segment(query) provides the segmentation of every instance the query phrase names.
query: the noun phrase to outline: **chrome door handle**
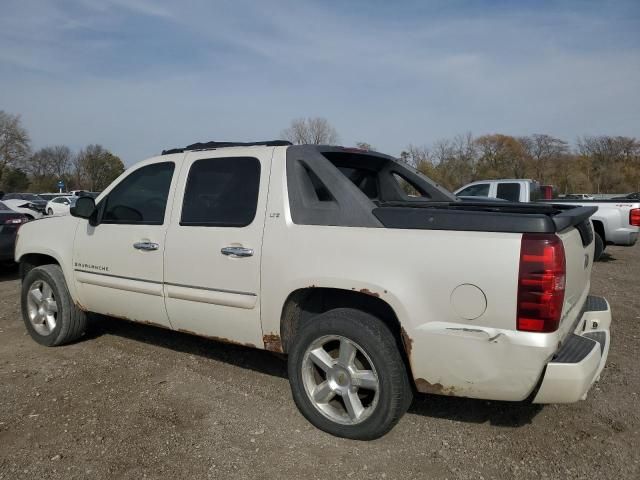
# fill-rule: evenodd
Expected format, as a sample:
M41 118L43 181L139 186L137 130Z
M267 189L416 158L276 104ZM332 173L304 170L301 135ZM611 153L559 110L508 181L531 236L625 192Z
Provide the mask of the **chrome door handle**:
M235 246L229 246L221 249L221 254L229 256L236 258L253 256L254 252L253 249L243 247Z
M137 242L132 245L135 249L147 251L154 251L159 249L159 244L153 242L147 241L140 241L142 242Z

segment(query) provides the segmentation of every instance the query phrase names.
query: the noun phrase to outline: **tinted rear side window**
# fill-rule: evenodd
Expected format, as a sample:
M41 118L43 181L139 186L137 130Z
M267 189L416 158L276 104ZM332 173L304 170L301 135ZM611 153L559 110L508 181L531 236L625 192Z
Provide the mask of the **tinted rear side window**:
M105 200L104 208L101 222L115 224L134 224L163 225L168 195L174 170L174 162L164 162L144 166L133 172L124 179L110 192Z
M260 162L254 157L228 157L197 160L192 164L187 181L180 224L186 226L243 227L252 223L256 213L259 190L260 172Z
M520 184L516 183L499 183L497 186L497 190L496 197L502 199L513 202L519 202L520 198Z

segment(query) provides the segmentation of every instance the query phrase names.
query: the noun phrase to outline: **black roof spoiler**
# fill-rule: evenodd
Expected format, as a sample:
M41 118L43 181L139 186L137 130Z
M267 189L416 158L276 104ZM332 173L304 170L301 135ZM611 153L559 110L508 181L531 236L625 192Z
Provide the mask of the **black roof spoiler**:
M222 142L214 141L194 143L183 148L176 148L164 150L162 151L162 155L166 155L176 153L181 153L186 151L201 150L205 150L229 147L252 146L289 146L293 144L285 140L271 140L269 141L247 142Z
M598 210L598 206L592 207L583 206L565 210L552 217L552 219L556 227L556 231L560 232L577 225L585 221L593 215Z

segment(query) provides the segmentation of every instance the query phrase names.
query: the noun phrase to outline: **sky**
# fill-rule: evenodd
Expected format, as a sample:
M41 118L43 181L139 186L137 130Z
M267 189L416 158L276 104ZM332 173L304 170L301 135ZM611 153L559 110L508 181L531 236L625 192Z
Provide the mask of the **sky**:
M466 132L520 135L549 133L574 143L578 136L596 134L640 136L640 1L434 1L330 0L265 1L37 0L2 0L0 19L0 110L20 115L31 136L33 148L61 144L77 149L94 142L104 145L129 165L166 149L201 141L247 141L279 138L293 118L323 116L337 129L343 146L365 141L383 152L396 155L410 144L425 145Z

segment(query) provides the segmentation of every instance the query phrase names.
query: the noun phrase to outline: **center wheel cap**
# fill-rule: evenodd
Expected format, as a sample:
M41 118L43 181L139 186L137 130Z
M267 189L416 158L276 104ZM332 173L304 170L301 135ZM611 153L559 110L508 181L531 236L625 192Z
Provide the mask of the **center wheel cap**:
M351 385L351 377L348 371L342 367L336 365L333 369L329 374L328 377L333 384L337 392L341 392L347 388Z

